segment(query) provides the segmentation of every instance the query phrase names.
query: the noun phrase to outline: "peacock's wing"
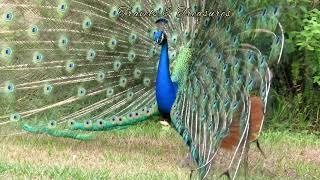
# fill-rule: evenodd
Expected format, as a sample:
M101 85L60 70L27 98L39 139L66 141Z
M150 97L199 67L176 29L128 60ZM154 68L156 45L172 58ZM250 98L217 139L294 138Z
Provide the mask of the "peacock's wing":
M154 48L152 39L154 28L154 18L147 17L121 16L121 6L133 7L126 13L136 13L146 9L163 8L157 4L151 4L146 1L135 1L69 0L46 1L42 0L2 0L0 4L0 122L0 128L7 126L22 126L26 130L32 132L44 132L51 135L78 138L86 138L66 131L58 131L70 128L86 130L106 130L129 125L145 120L157 111L155 100L155 80L157 63L159 59L157 50ZM1 129L1 135L8 135L8 131Z
M197 164L201 178L206 178L212 165L217 159L217 155L221 149L222 142L231 133L238 132L239 137L233 140L236 143L225 173L233 178L237 175L240 163L243 158L246 145L248 141L249 129L249 122L251 109L250 96L254 95L260 97L265 107L270 87L271 74L268 66L273 62L277 62L280 58L283 47L283 34L281 25L277 20L279 13L279 7L258 8L251 0L248 4L243 4L238 1L207 1L204 6L199 5L201 10L209 9L225 11L224 15L209 17L200 17L201 21L197 21L192 18L190 20L195 28L190 39L189 55L184 57L191 57L190 65L183 75L176 100L171 112L172 121L175 127L182 137L185 143L189 146L193 159ZM261 129L262 122L259 126L258 135ZM235 128L231 130L233 124ZM227 15L229 10L232 11Z

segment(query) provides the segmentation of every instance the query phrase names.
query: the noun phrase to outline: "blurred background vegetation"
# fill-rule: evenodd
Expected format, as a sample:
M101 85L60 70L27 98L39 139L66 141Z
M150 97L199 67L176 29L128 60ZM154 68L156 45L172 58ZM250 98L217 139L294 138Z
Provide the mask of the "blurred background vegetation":
M280 2L282 6L282 14L280 20L285 31L285 47L280 64L272 68L274 76L272 87L271 97L269 101L269 117L266 122L267 128L282 130L296 131L320 135L320 0L284 0ZM264 5L270 5L276 3L280 1L261 0L255 0Z

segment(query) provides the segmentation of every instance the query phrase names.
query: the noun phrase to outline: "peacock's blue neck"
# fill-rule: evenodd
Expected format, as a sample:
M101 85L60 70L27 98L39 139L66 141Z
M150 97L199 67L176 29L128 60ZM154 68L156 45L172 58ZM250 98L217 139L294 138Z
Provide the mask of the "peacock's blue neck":
M169 115L170 113L171 108L176 98L177 90L177 84L173 82L172 81L170 75L170 69L169 65L170 65L168 53L168 44L166 40L161 46L160 62L159 62L157 75L156 86L156 97L158 108L161 113L165 115Z

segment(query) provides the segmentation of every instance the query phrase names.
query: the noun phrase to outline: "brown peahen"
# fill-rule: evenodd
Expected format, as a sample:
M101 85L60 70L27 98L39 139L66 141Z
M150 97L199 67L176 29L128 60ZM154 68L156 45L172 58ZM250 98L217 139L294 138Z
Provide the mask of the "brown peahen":
M89 139L92 135L84 131L100 131L120 129L146 121L152 116L159 114L164 117L170 117L173 125L189 148L192 158L197 165L200 178L206 178L221 148L228 149L233 152L225 174L234 179L245 156L249 142L256 141L262 128L271 81L270 65L279 62L283 50L284 40L282 26L278 21L280 6L266 7L259 7L257 1L223 0L121 0L117 1L107 0L1 0L0 6L0 134L5 136L19 133L19 128L31 133L44 133L52 136L73 138L82 140Z

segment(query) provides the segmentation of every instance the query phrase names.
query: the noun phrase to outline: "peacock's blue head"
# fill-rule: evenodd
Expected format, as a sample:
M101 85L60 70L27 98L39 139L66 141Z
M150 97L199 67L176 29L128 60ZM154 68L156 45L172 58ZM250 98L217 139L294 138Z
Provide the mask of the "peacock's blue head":
M153 41L154 39L154 45L162 45L167 42L167 38L165 33L163 29L164 29L164 25L168 23L168 20L162 17L158 19L157 19L155 23L159 26L162 26L162 28L160 27L158 27L162 29L162 30L154 32Z
M154 36L153 38L155 46L157 43L157 45L161 45L166 42L167 38L166 40L166 35L164 31L161 30L161 31L154 32Z

